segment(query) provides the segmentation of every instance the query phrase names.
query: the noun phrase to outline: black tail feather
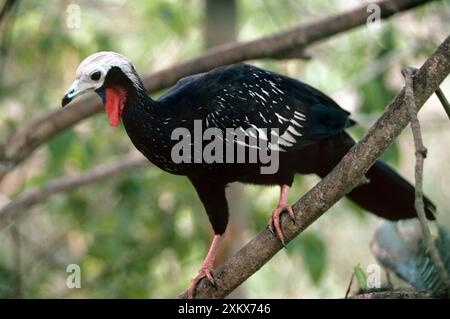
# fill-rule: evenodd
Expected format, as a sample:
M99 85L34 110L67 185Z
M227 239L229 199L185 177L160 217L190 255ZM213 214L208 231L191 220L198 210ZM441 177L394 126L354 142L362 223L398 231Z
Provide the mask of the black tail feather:
M363 208L381 217L392 220L406 219L417 217L417 215L414 204L415 200L415 190L413 186L386 164L378 160L369 170L365 175L370 181L370 183L359 186L352 191L346 196ZM310 153L309 155L316 154L321 154L314 166L309 168L310 171L315 173L322 177L326 176L337 164L354 144L353 140L347 133L343 132L314 146L309 150L304 150ZM424 197L425 210L427 218L434 220L435 206L425 195Z
M418 217L414 206L415 198L415 190L413 186L386 164L378 160L369 170L366 175L370 182L356 188L346 196L363 208L381 217L392 220L397 220ZM434 219L435 205L424 195L425 211L428 219Z

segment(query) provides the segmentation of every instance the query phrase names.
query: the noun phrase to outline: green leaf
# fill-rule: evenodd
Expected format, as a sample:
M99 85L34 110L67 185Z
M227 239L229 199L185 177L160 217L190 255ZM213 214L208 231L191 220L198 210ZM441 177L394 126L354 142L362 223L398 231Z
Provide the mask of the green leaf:
M393 270L400 278L414 287L418 291L426 290L438 293L444 289L444 285L439 278L439 274L430 258L423 240L420 224L418 220L410 220L399 223L387 221L380 226L377 230L373 242L373 252L378 261L386 268ZM437 225L439 235L435 242L436 247L442 260L444 267L450 276L450 231L442 225Z
M358 283L359 288L364 291L365 291L368 289L367 284L367 278L366 274L362 268L361 269L360 265L357 265L353 270Z

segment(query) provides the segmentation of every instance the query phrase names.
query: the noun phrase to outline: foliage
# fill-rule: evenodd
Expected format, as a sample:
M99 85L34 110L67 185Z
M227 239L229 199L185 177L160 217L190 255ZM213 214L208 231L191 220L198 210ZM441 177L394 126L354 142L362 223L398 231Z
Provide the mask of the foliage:
M361 291L365 291L368 289L367 284L367 276L365 272L361 267L362 266L358 265L354 267L353 270L354 275L357 280L358 286Z
M442 283L439 278L437 271L426 250L419 223L416 220L397 222L385 222L376 231L372 247L372 251L379 262L385 267L393 271L403 280L419 291L431 291L437 294L442 292L444 288ZM450 231L442 225L438 225L435 237L435 244L446 270L450 275Z

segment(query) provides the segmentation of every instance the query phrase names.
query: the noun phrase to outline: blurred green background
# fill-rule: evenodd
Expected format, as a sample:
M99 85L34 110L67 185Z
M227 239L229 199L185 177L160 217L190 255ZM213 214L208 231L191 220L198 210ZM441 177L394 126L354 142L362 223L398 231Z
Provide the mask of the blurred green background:
M169 175L149 165L66 194L57 195L23 213L24 218L0 232L0 297L53 298L173 298L186 288L206 253L211 234L210 226L201 204L187 179ZM112 50L129 56L140 74L161 69L199 54L206 48L228 41L253 39L325 17L361 5L361 1L238 0L206 5L204 0L18 1L8 19L0 21L0 136L2 141L38 114L58 107L61 97L74 78L75 70L81 60L95 51ZM404 84L399 70L406 65L419 66L445 37L450 29L450 1L436 1L411 11L399 14L377 26L363 26L333 37L307 49L312 60L269 60L249 62L305 81L333 97L343 107L352 112L359 125L350 131L355 138L361 137ZM370 239L381 220L360 210L347 200L342 200L233 293L234 297L288 298L343 297L354 267L359 264L364 269L375 261L369 250ZM103 112L64 132L36 151L32 157L7 176L0 184L0 207L21 193L57 177L75 174L118 158L133 148L122 126L111 129ZM420 114L428 156L425 166L425 191L438 205L440 222L449 226L449 185L450 125L436 97L431 97ZM220 261L235 252L265 226L278 197L278 188L233 185L229 190L231 220ZM406 130L395 144L382 157L409 179L413 178L414 152L410 131ZM297 176L289 198L293 201L319 181L316 176ZM68 264L78 264L81 268L81 289L69 289L66 285ZM443 92L450 92L450 80L442 85ZM70 19L79 9L79 25ZM163 92L150 92L155 97Z

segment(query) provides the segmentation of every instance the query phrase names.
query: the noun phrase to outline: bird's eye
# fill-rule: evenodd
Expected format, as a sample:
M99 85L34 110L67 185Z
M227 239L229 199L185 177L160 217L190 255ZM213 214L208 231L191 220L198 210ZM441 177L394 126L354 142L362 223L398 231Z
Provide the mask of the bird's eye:
M97 72L92 73L90 77L91 79L91 80L95 81L99 80L101 76L101 72L99 71L95 71Z

